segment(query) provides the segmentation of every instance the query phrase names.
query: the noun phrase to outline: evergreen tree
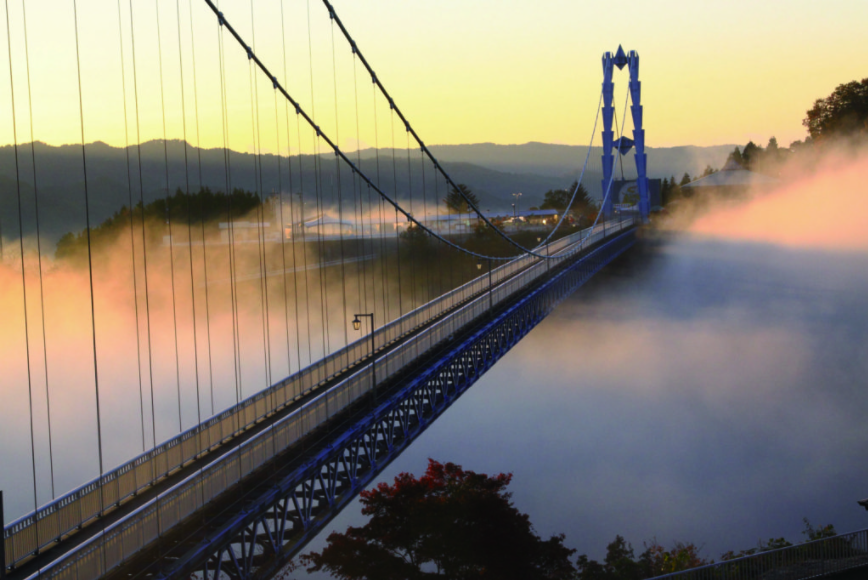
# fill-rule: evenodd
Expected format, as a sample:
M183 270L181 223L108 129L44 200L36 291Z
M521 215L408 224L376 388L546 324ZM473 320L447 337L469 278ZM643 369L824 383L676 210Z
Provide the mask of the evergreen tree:
M727 162L732 160L739 164L740 166L744 166L745 163L741 151L737 145L732 152L728 155Z
M539 209L554 209L561 213L565 211L572 198L574 190L576 193L575 198L570 209L575 213L583 213L589 205L591 200L587 189L576 181L567 189L550 190L545 193L544 201Z
M750 169L759 162L764 152L762 147L756 145L753 141L749 141L745 146L742 152L743 164L746 168Z
M458 189L452 188L443 200L450 214L451 213L469 213L471 208L467 201L468 200L478 207L479 203L478 197L471 191L469 187L464 184L458 184Z

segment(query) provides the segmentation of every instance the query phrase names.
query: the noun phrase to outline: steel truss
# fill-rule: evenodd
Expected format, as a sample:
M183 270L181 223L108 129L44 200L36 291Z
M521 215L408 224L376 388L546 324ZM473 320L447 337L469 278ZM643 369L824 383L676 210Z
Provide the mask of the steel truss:
M294 471L280 484L261 497L220 532L203 541L181 558L165 564L156 577L163 578L196 578L200 580L252 580L271 576L302 548L348 503L466 390L561 302L602 268L634 244L636 231L631 229L562 270L494 318L483 327L449 350L394 394L383 398L376 408L330 443L311 460Z

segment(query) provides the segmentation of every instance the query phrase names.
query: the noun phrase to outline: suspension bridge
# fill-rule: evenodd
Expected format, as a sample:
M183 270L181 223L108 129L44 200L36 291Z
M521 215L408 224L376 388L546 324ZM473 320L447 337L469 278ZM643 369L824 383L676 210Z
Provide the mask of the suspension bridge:
M650 209L637 52L605 52L601 92L586 157L577 161L577 178L566 207L547 213L489 210L431 153L328 1L217 4L209 0L158 0L83 7L74 2L56 14L29 14L26 1L5 3L6 94L0 224L0 299L7 315L3 326L4 434L22 450L3 467L17 473L0 504L4 533L0 558L3 577L93 580L109 576L247 579L272 575L486 371L567 296L631 246ZM40 129L52 124L51 102L71 103L78 144L53 148L40 141ZM616 205L616 161L634 149L637 206ZM48 65L33 56L47 40L65 45L69 60ZM614 74L628 68L624 107L616 114ZM114 147L97 140L102 134L113 134ZM348 133L356 147L339 146Z

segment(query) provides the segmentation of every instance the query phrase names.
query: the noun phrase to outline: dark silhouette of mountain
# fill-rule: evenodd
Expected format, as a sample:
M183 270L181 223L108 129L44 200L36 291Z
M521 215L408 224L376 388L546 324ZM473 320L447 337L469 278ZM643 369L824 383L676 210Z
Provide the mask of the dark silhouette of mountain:
M544 176L575 178L583 163L587 152L587 147L530 142L522 145L500 145L489 143L458 145L439 145L430 147L432 153L442 161L447 162L461 161L499 171L536 174ZM647 147L649 177L668 177L674 174L680 177L686 171L692 175L701 172L708 165L721 167L735 144L704 147L684 146L663 148ZM589 166L598 174L603 148L593 146ZM625 168L633 165L632 151L624 157Z
M337 171L334 154L291 156L288 169L286 158L264 153L257 159L253 154L219 149L200 149L187 145L185 166L185 142L154 140L124 149L97 142L86 145L87 189L91 224L99 224L122 207L144 200L145 204L174 192L206 186L216 191L239 188L267 195L278 192L303 192L311 202L318 191L324 208L335 208L340 198L348 209L360 189L367 200L367 190L343 163ZM24 235L35 234L34 157L41 233L45 241L53 244L65 233L85 228L85 178L82 167L82 151L79 145L53 146L38 142L33 144L18 145L18 180L14 147L0 147L0 228L7 241L18 236L18 196L20 188ZM545 191L566 187L578 176L587 148L529 142L524 145L481 144L433 146L432 151L457 183L466 183L479 198L482 210L509 210L514 200L511 194L521 192L520 209L541 205ZM397 198L404 207L419 208L424 201L441 200L447 193L443 178L437 180L436 188L431 163L422 164L416 151L408 165L406 150L393 150L382 149L350 154L354 161L361 156L360 168L389 195ZM650 176L682 175L685 170L695 174L707 164L719 165L733 146L706 147L683 147L649 150ZM599 154L593 150L585 182L592 197L600 198ZM625 170L632 164L628 156L625 160Z

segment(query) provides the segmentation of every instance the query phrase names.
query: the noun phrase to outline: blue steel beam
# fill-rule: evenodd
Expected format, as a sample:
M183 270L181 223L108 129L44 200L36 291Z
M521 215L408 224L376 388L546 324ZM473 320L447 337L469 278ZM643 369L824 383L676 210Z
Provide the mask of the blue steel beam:
M614 85L613 80L614 58L610 52L606 52L602 57L603 73L603 83L602 87L603 97L603 105L602 112L603 118L602 147L603 151L602 160L603 178L601 183L604 194L604 204L602 208L602 212L605 219L610 219L613 214L613 196L605 196L610 186L614 165L614 158L612 150L614 141L613 123L614 109Z
M643 126L643 108L641 104L641 83L639 79L639 54L635 51L630 51L628 61L630 78L629 87L632 105L631 110L634 128L633 132L635 151L634 155L637 169L637 184L640 198L639 205L640 214L643 220L647 220L650 213L650 202L648 180L646 175L647 157L644 150L645 144L645 132Z

